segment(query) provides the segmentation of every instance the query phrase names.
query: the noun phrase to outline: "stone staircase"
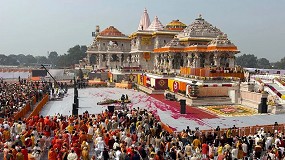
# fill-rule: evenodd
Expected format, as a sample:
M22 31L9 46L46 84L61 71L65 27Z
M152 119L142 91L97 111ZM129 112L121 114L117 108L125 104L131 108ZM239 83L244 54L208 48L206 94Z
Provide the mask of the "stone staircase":
M230 97L200 97L196 99L192 99L192 105L197 106L205 106L220 105L233 105L234 103L233 104Z
M285 112L285 104L279 104L275 106L268 106L268 112L272 113L273 114L284 114Z

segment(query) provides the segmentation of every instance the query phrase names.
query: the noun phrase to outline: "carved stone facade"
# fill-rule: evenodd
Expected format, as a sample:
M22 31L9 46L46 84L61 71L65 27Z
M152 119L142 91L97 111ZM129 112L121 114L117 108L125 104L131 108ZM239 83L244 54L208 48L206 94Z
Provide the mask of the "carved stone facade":
M197 68L210 67L216 67L233 68L235 65L235 54L239 53L239 51L236 47L221 30L204 20L201 15L188 26L187 26L178 20L174 20L164 27L156 16L152 23L150 24L147 11L145 9L140 22L138 30L129 36L126 36L116 29L115 27L111 26L100 32L97 28L97 33L92 44L88 47L87 54L87 61L88 65L92 65L97 68L137 67L148 70L153 70L161 72L173 72L180 69L182 67Z

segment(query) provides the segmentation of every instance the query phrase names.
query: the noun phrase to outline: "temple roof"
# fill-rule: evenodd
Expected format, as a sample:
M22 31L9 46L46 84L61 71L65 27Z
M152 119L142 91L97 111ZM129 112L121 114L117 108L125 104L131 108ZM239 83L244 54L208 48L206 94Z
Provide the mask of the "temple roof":
M151 24L147 29L147 30L152 31L154 31L163 30L164 26L162 24L159 20L157 16L155 16L155 17Z
M166 25L165 29L168 30L172 30L181 31L187 27L186 25L178 20L172 20L171 22Z
M138 30L146 30L150 25L150 21L149 16L146 9L144 9L144 11L143 15L142 15L139 23Z
M205 20L203 19L201 15L199 15L199 17L194 20L196 21L193 22L188 26L181 32L178 35L179 38L190 37L200 37L211 38L215 38L219 35L223 34L221 31L221 30L209 23Z
M107 28L98 34L100 35L98 36L102 36L117 37L125 37L125 35L123 34L117 29L113 26L111 26Z

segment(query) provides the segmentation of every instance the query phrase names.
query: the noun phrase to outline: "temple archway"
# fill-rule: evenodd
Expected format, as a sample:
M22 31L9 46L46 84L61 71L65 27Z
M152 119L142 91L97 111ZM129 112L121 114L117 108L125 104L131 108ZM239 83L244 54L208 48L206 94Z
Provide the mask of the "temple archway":
M90 61L90 65L98 64L97 63L97 55L93 54L90 55L89 63Z

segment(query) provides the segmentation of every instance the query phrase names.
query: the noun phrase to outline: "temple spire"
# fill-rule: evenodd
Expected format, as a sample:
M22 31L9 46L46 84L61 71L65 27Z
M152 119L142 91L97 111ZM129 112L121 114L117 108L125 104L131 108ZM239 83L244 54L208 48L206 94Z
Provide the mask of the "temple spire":
M154 19L148 28L146 29L152 31L163 30L164 26L162 24L159 20L157 16L156 15Z
M138 30L145 30L149 27L150 23L149 14L148 16L147 10L145 7L144 12L141 18L139 23Z

